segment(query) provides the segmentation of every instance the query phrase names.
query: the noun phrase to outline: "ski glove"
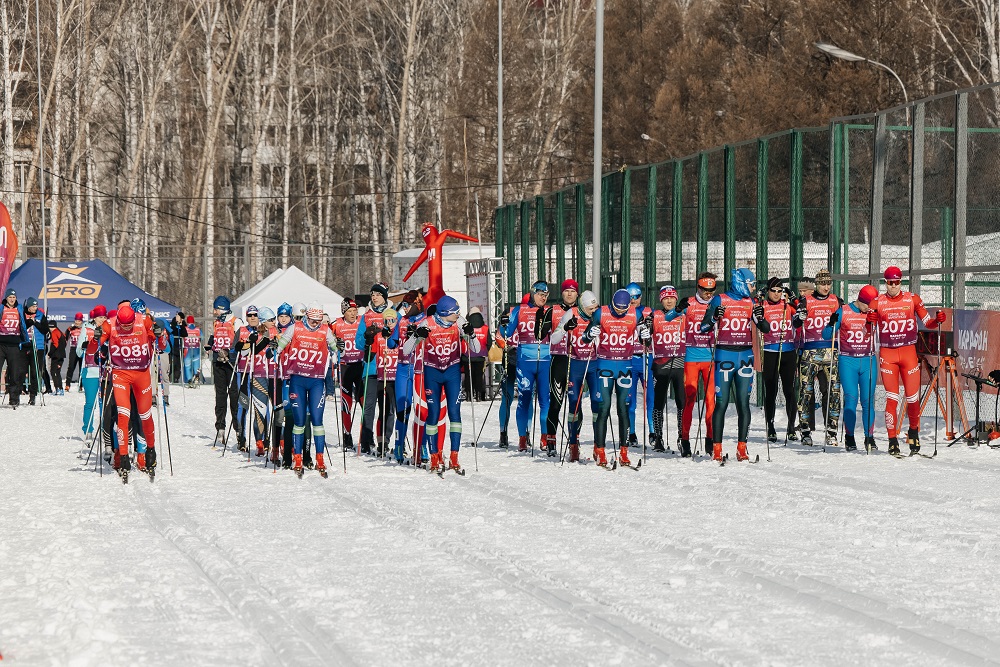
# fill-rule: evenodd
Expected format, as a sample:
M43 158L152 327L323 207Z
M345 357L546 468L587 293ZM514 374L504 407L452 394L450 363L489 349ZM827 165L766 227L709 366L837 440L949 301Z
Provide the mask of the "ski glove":
M381 331L382 334L384 338L389 338L392 334L392 330L389 326L384 326Z
M369 347L373 342L378 332L375 328L369 328L365 330L364 336L366 343Z
M724 315L726 309L725 306L720 305L715 308L713 315L713 319L717 321L721 319Z
M340 338L336 338L336 347L339 353L343 353L346 348L346 343L344 339Z
M418 326L415 332L415 336L419 339L423 339L426 340L429 335L429 328L421 326Z
M840 317L838 312L835 312L830 315L828 326L833 327L839 322Z
M567 320L563 327L566 331L570 331L575 329L578 325L578 321L576 317L572 316L569 320Z
M499 319L499 326L504 327L509 326L510 319L508 314L502 314Z
M756 322L760 322L764 320L764 309L762 305L758 304L753 307L752 315L752 319Z
M474 335L474 329L471 323L467 322L462 326L462 330L465 335L470 338Z
M675 307L675 311L679 313L684 312L687 308L689 304L689 297L684 297L680 299Z
M258 332L254 331L249 334L248 338L248 342L252 345L258 341L259 337Z
M601 327L597 324L593 324L586 330L583 336L583 341L586 343L590 343L594 341L597 337Z
M876 310L870 309L867 314L866 318L867 322L872 323L877 323L879 318L878 319L878 314Z
M939 325L944 322L945 322L946 318L946 313L940 309L936 311L935 319Z
M640 340L647 344L651 339L651 333L647 325L644 323L637 328Z
M807 305L805 299L800 299L796 304L796 311L794 317L794 319L798 320L800 323L806 321L808 314L807 309Z
M35 320L28 318L26 318L26 328L30 328L35 326Z

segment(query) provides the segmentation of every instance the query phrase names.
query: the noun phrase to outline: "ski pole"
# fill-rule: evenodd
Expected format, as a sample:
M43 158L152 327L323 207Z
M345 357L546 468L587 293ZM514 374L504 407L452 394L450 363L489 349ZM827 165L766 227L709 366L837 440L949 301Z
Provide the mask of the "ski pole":
M229 397L237 372L235 366L227 359L224 363L231 369L231 377L227 387L225 396L226 406L224 407L229 407ZM226 452L229 434L233 427L234 415L230 414L230 422L223 439L224 447L222 457L224 457Z
M583 395L583 382L581 384L576 405L573 410L573 416L578 420L580 416L579 410ZM585 364L583 376L583 381L585 381L587 376L591 359L588 358ZM565 448L560 459L560 465L563 464L565 456ZM588 392L592 389L588 386ZM578 432L578 438L579 436L579 430Z
M837 392L836 385L836 379L833 372L836 356L838 337L839 319L834 323L830 349L830 361L827 372L827 376L828 388L825 414L824 419L826 432L828 441L830 432L829 425L830 412L834 401L835 392ZM835 427L834 431L835 435L837 431Z
M469 385L473 395L474 393L471 358L471 340L468 344L470 353L467 358L469 377ZM474 395L470 399L470 404L472 420L472 431L474 435L476 432L475 404ZM474 437L473 444L475 468L476 472L478 472L478 438Z
M941 327L942 323L938 321L938 328L936 356L935 377L935 417L934 440L934 455L936 456L937 452L938 434L939 406L940 398L939 399L940 377L941 349ZM980 428L977 423L976 428Z

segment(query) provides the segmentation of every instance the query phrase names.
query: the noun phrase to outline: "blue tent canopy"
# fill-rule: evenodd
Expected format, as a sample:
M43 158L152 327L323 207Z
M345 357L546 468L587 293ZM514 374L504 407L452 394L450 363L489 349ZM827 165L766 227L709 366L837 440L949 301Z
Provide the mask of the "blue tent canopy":
M72 321L76 312L83 312L85 319L90 310L99 304L105 305L108 310L114 309L121 300L140 298L146 303L148 311L155 317L171 318L178 311L178 307L153 297L130 282L101 260L82 261L73 263L47 262L47 286L43 292L42 259L28 259L11 274L8 286L16 291L19 302L23 303L27 297L34 296L38 299L40 309L46 295L48 299L47 316L57 321Z

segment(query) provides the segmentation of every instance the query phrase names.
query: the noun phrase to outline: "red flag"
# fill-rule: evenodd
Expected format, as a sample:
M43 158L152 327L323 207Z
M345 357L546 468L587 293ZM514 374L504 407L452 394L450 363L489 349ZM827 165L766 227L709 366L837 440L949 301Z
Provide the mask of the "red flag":
M4 204L0 202L0 295L5 292L18 250L18 242L8 210Z

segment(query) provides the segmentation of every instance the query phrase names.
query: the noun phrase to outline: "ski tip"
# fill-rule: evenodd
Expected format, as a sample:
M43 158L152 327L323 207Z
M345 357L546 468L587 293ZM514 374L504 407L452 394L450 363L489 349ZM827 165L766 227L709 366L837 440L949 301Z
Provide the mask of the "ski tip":
M755 463L759 463L760 459L759 454L757 454L753 462Z

